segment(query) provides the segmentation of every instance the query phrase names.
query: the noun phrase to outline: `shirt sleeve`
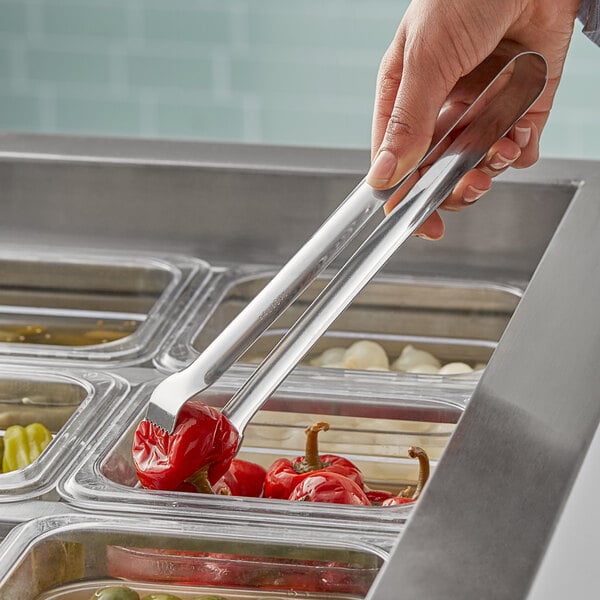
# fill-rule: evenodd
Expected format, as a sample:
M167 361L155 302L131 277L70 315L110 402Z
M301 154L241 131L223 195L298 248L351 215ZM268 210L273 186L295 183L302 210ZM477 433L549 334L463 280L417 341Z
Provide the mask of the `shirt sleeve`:
M600 0L583 0L578 11L578 18L583 24L583 33L596 44L600 46Z

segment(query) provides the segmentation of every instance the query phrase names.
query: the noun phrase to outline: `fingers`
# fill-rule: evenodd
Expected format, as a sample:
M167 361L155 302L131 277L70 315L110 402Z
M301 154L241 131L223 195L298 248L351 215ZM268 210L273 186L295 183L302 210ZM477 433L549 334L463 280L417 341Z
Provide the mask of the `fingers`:
M438 212L436 210L419 228L414 234L417 237L429 240L438 240L443 237L445 228L444 223Z
M441 208L447 210L458 211L474 203L486 193L491 188L492 182L492 177L488 174L478 169L473 169L463 176L449 197L442 203Z
M508 135L494 144L480 165L475 169L466 174L457 185L450 196L442 203L441 208L455 211L460 210L482 197L491 187L492 179L502 173L509 167L523 168L530 166L537 160L539 151L539 135L537 127L531 120L524 118L518 122Z
M452 211L459 211L479 200L491 188L493 178L506 170L510 166L520 161L523 152L529 152L529 157L537 157L538 135L536 125L525 119L518 123L508 136L503 138L494 144L480 165L463 176L449 197L445 199L440 208ZM437 240L442 239L444 232L444 222L437 211L413 234L424 239ZM386 213L390 212L401 200L417 179L430 167L426 166L408 180L385 206Z
M508 137L504 137L496 142L490 149L486 156L477 168L484 173L486 173L493 177L503 172L510 166L517 161L521 154L521 149L518 144Z
M515 126L509 135L521 149L521 153L519 157L512 166L518 168L525 168L533 165L539 159L539 152L540 130L537 124L532 119L524 118Z

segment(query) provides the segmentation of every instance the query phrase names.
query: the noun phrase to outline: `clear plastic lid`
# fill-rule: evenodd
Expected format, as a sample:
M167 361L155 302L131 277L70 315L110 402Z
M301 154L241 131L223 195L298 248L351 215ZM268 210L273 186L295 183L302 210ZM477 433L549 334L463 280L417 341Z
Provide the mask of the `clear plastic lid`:
M53 489L57 480L85 447L119 399L124 397L129 387L125 379L105 373L93 372L75 372L3 366L0 370L0 429L3 445L3 471L0 475L0 502L14 501L37 497Z
M458 375L478 378L484 368L522 295L521 288L491 282L443 278L409 276L381 277L368 284L309 352L297 369L301 372L316 374L324 370L347 371L351 374L358 370L368 374L374 382L384 374L397 378L414 378L414 374L434 374L442 378ZM226 270L213 281L213 290L206 301L192 306L176 337L157 355L156 364L161 370L176 371L191 363L227 325L260 291L274 274L261 268L248 266ZM237 363L240 374L249 372L252 364L260 362L270 351L330 279L325 276L316 280L284 314L253 345Z
M66 515L49 518L39 518L19 526L10 532L0 547L0 598L86 600L96 592L109 586L125 587L137 593L170 593L182 599L217 596L230 600L278 599L291 597L318 600L349 600L365 597L387 554L360 542L310 529L296 530L188 519L179 521L141 518Z
M0 354L5 362L68 362L73 365L139 364L153 355L178 318L190 295L198 292L211 275L210 267L201 260L184 256L98 251L68 248L36 249L29 246L21 248L1 246L0 251Z
M369 380L352 379L350 385L340 386L337 378L328 379L326 375L316 378L296 374L289 377L279 391L253 419L246 430L238 457L260 463L266 468L277 458L304 455L305 427L319 420L330 423L330 430L320 435L319 452L341 455L351 460L360 468L369 487L396 493L416 483L419 469L418 462L407 455L409 446L419 446L427 451L434 469L474 388L473 381L468 385L420 380L374 388ZM410 505L390 506L357 506L312 502L297 502L276 499L148 490L140 487L132 460L132 442L134 433L156 381L152 381L135 388L119 413L115 414L86 459L59 482L59 492L63 498L77 507L93 510L121 510L141 514L167 514L179 518L190 514L256 522L330 526L347 530L360 530L378 541L382 532L397 531L410 513ZM222 407L241 382L226 376L219 384L201 395L198 399L216 407Z

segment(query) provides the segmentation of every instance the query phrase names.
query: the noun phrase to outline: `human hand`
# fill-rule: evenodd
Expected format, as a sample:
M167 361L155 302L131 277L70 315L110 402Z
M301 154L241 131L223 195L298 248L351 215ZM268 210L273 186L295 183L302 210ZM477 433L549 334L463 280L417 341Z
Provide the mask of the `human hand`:
M521 168L532 165L538 158L540 134L547 120L560 79L580 0L413 0L381 62L378 76L372 135L372 165L366 181L376 189L386 189L398 183L418 162L427 150L440 124L452 122L478 95L474 89L456 84L495 51L499 44L515 42L529 49L540 52L548 62L548 84L544 92L528 113L520 120L507 136L497 142L477 168L468 172L440 207L449 210L460 210L477 200L491 187L492 179L510 166ZM437 240L443 236L444 226L442 219L436 210L418 230L417 235ZM403 188L385 205L388 211L400 201L403 195Z

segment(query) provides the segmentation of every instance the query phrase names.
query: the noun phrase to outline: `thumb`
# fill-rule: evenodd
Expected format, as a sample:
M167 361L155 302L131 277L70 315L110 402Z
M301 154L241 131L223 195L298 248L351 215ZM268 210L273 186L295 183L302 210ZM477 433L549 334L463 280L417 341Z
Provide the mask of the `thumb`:
M428 53L419 43L409 52L405 52L405 46L393 49L393 44L381 65L378 77L377 91L373 122L373 161L366 180L373 188L384 189L393 186L412 170L427 150L431 142L439 113L449 93L456 81L440 74L444 72L434 53ZM394 60L400 51L402 56Z

